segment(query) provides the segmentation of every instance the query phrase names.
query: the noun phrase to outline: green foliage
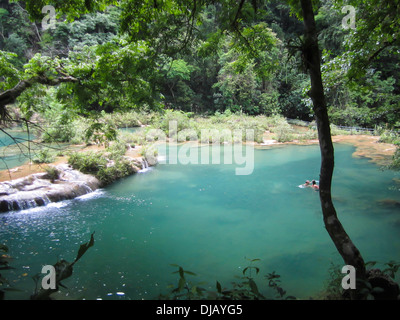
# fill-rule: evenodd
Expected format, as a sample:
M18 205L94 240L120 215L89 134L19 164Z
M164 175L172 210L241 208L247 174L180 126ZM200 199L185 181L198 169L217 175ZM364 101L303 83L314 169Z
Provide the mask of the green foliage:
M71 21L76 18L83 14L91 12L100 11L104 11L107 7L109 5L117 4L117 1L113 0L65 0L67 1L57 2L57 10L56 12L58 16L66 15L69 21ZM45 0L25 0L26 9L30 15L32 19L41 21L43 18L42 8L47 5L54 5L53 1ZM16 2L18 0L12 0L12 2Z
M71 153L68 159L68 163L75 169L80 171L84 173L92 174L96 174L100 169L106 167L107 163L107 159L99 152L89 151L87 152L75 152Z
M371 300L375 300L380 295L385 293L384 289L378 285L374 285L371 280L365 280L357 279L357 287L359 290L360 299ZM393 260L382 264L386 268L382 270L380 269L372 269L369 271L373 271L374 276L386 277L394 281L397 273L400 267L400 264ZM375 261L370 261L366 263L366 267L372 268L379 262ZM380 284L383 285L383 283Z
M186 279L186 275L195 276L197 275L190 271L182 269L184 268L175 264L170 265L179 269L172 274L178 274L179 276L178 283L176 287L170 285L171 290L171 294L165 295L160 295L159 298L161 299L184 300L201 299L206 289L202 288L200 284L193 285L191 282Z
M400 135L397 133L390 130L379 130L382 132L379 132L380 137L379 142L384 143L388 143L400 146Z
M400 148L397 148L397 149L394 155L393 156L391 164L388 167L391 169L396 170L400 170Z
M68 163L75 169L83 173L94 175L104 186L112 183L135 172L131 162L123 157L127 151L124 143L114 143L103 152L98 151L76 152L71 153L68 159Z
M176 59L178 60L173 60L170 64L165 66L164 68L165 68L167 78L172 80L173 81L186 80L190 80L190 75L192 71L192 69L187 63L187 62L182 59Z
M157 51L161 51L165 54L171 55L184 49L191 39L191 35L194 30L194 26L200 22L197 15L202 6L200 3L194 3L182 1L169 1L157 3L147 0L139 1L124 1L122 4L121 27L122 31L128 33L132 41L145 40Z
M355 78L364 76L368 69L377 57L382 57L387 52L393 53L399 45L399 40L396 36L400 30L400 21L396 11L399 1L357 0L345 1L341 0L336 2L338 7L345 5L353 5L357 10L357 15L356 30L352 30L346 40L345 50L352 53L352 59L351 67L348 72L350 77Z
M349 131L343 130L337 127L336 125L332 124L330 126L331 135L333 136L340 135L348 135L349 133Z
M0 73L2 76L2 80L0 83L0 90L6 90L14 86L18 83L18 80L21 76L21 71L16 68L15 63L15 59L17 55L13 53L0 50Z
M70 263L65 260L56 261L58 262L54 265L56 272L56 289L38 289L38 282L40 279L39 273L32 277L36 284L36 287L33 294L30 298L32 300L52 300L51 294L56 292L62 287L66 287L60 282L72 276L73 271L73 267L76 262L81 259L90 247L94 246L94 232L93 232L88 242L80 245L77 255L74 261ZM3 270L14 269L8 265L11 258L7 254L9 250L7 246L3 244L0 244L0 253L2 253L0 256L0 270ZM13 288L5 278L0 275L0 300L4 300L5 292L16 291L20 291L19 289Z
M252 264L256 262L260 261L260 259L246 259L251 263L246 267L242 271L241 281L235 282L233 284L232 289L224 290L219 292L221 299L236 300L256 300L265 299L265 295L261 294L256 283L253 276L254 271L257 276L260 270L260 269Z
M275 139L279 142L288 142L293 140L294 138L294 131L291 125L289 125L286 121L282 121L271 130L274 134Z
M51 180L51 181L53 184L55 180L59 179L60 175L60 171L55 167L53 166L49 166L45 168L45 170L47 174L47 178Z
M176 135L180 131L190 128L190 120L189 118L190 114L180 111L166 110L159 120L160 122L153 125L162 130L166 133L168 137L172 137ZM172 131L169 130L172 129Z
M78 262L87 251L90 247L94 246L94 231L91 236L89 241L85 243L80 245L76 257L72 263L70 263L66 260L62 259L56 262L53 266L56 272L56 285L55 289L50 288L48 289L44 289L42 288L38 290L37 284L40 278L39 274L33 277L34 281L36 282L36 286L35 290L33 294L30 298L32 300L52 300L51 295L56 292L59 291L60 287L66 287L60 282L72 276L73 272L73 268L76 262Z
M400 268L400 263L397 262L393 260L383 264L387 267L382 271L382 272L390 277L390 278L395 279L398 272Z
M217 81L213 86L216 91L214 95L214 103L220 110L224 110L228 109L233 112L244 112L250 114L275 114L279 108L277 104L278 96L272 77L278 63L279 56L277 50L278 41L272 31L263 24L259 24L243 31L243 37L252 39L253 47L249 48L245 44L234 42L233 37L225 37L225 41L221 43L221 53L219 57L220 70L218 74Z
M167 288L171 289L170 293L160 295L159 298L165 300L169 299L176 300L200 300L204 299L219 300L258 300L275 299L273 298L268 298L259 290L254 277L259 274L260 269L253 264L261 260L259 259L246 259L249 261L249 265L243 269L242 274L239 278L240 280L232 283L232 288L224 288L219 281L215 282L215 290L209 290L205 288L206 283L204 282L194 283L188 280L186 276L196 276L196 274L190 271L185 270L179 265L174 264L170 265L179 269L172 274L178 274L179 276L177 285L171 285ZM264 277L268 280L268 287L277 292L276 299L297 299L292 296L286 296L286 293L280 285L280 275L273 272Z
M326 24L326 31L322 38L327 44L332 38L333 43L339 39L344 39L344 46L336 45L336 50L331 46L325 50L323 57L324 64L322 70L326 85L327 101L331 107L330 114L333 123L340 125L358 126L371 128L377 125L389 124L392 128L398 120L398 111L399 74L393 66L398 65L399 58L394 49L399 45L398 40L393 38L393 32L399 28L399 20L393 16L393 2L384 5L375 1L353 0L355 1L337 1L332 5L325 1L323 14L326 18L328 12L333 13L323 22L329 22L329 18L337 21L334 25L340 26L341 16L340 11L343 5L352 5L357 8L356 21L356 30L349 30L345 32L337 30L336 34L342 34L337 38L333 38L327 31L335 29Z
M146 159L151 158L156 158L158 155L158 150L152 145L146 145L142 147L141 152L140 152L142 156Z
M127 150L126 144L125 144L121 141L116 141L114 142L105 149L106 153L108 153L110 158L112 159L116 159L121 157L124 156Z
M152 81L158 76L154 72L154 61L148 59L150 49L145 42L129 43L122 37L91 49L95 62L91 67L90 76L86 78L82 88L74 88L76 94L77 102L85 109L99 110L116 109L127 109L135 105L144 105L146 104L152 108L158 108L159 93L155 91L155 85ZM80 54L79 59L87 60L86 56ZM91 108L87 108L88 103Z
M103 185L108 185L132 174L135 172L132 165L128 160L124 159L120 159L119 161L115 161L115 163L114 164L107 167L101 167L96 174L96 177L101 181Z
M285 3L271 1L263 4L245 1L241 6L230 0L217 2L205 1L186 2L173 0L160 3L148 0L104 1L70 0L57 5L56 11L59 17L66 13L66 23L58 19L56 28L40 32L28 19L28 13L32 19L42 19L41 6L50 3L46 0L26 2L26 11L17 3L5 5L0 14L0 23L3 31L0 45L4 52L0 55L3 78L0 84L3 90L13 87L19 80L40 76L51 82L65 75L74 77L80 81L57 85L57 102L79 112L89 114L104 110L109 112L134 108L153 109L167 108L195 112L207 112L211 114L218 110L271 116L278 113L291 118L312 119L309 98L305 94L309 87L308 77L298 72L302 27L295 15L300 13L299 3L292 1ZM343 1L320 0L314 3L320 43L323 50L323 73L332 122L338 125L352 125L372 127L384 123L394 126L398 121L400 71L396 71L399 59L394 53L398 41L393 35L398 28L398 19L392 14L393 3L378 7L370 20L369 11L377 1L350 0L357 9L357 31L345 30L341 27ZM46 94L43 85L34 85L19 99L29 113L38 109L37 99ZM45 141L66 141L72 134L70 127L65 130L67 138L52 129ZM27 47L33 42L32 54ZM13 56L5 50L14 51ZM371 59L379 56L382 60Z
M148 142L148 136L145 131L146 130L139 130L141 131L133 132L120 132L118 136L118 140L124 142L122 143L128 144L132 146L139 145L143 146L147 144Z
M37 31L37 29L33 27L29 20L27 13L20 4L8 3L8 1L3 1L0 11L0 49L6 51L12 52L16 54L12 59L14 66L20 69L23 64L27 61L31 51L32 43L34 43L38 40L40 36Z
M140 127L138 126L149 124L151 116L149 113L142 111L127 111L123 112L115 112L108 114L102 114L102 120L106 123L116 128L125 128Z
M42 148L36 152L33 158L33 162L36 163L40 164L43 163L50 163L54 162L55 158L55 157L52 151L48 148Z
M274 290L275 292L276 290L276 299L280 299L291 300L297 299L293 296L286 296L286 291L281 287L280 282L281 284L280 276L273 271L274 272L270 273L265 276L268 281L268 286Z
M107 146L111 143L109 142L116 140L117 136L117 132L115 128L108 124L106 124L99 122L93 122L86 130L85 135L85 139L86 143L88 143L93 142L93 143L102 145Z
M36 135L41 136L41 140L46 143L57 142L69 142L77 135L77 127L74 121L77 117L76 113L72 110L68 108L63 104L59 102L56 96L56 92L53 88L47 91L47 95L38 101L38 103L35 108L40 113L43 122ZM27 108L23 108L25 113L29 112Z
M341 282L343 278L343 274L340 272L341 270L340 266L335 264L331 261L330 266L328 269L328 276L325 284L325 288L323 293L321 294L321 298L325 300L342 300L343 298L343 294L342 289Z
M343 300L348 299L348 291L342 289L341 283L344 275L341 272L341 266L331 262L331 264L328 270L328 275L324 290L317 298L325 300ZM400 264L395 261L391 261L381 264L383 268L382 269L376 269L377 261L370 261L365 264L368 273L372 271L374 276L379 275L393 280L394 281L400 268ZM356 282L356 286L358 290L358 300L374 300L376 296L383 293L384 289L377 286L373 286L370 279L365 280L357 279ZM371 268L375 267L375 270Z

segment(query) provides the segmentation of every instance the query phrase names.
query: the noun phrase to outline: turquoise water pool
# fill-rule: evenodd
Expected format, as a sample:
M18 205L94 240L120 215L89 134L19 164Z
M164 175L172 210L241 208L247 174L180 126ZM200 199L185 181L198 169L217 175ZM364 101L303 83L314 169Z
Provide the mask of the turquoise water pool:
M0 131L0 170L11 169L24 164L29 160L29 151L26 147L22 146L19 148L15 148L14 144L21 144L33 139L35 138L31 133L30 136L27 132L20 129L15 128L13 129L4 129L7 133Z
M95 244L75 266L74 275L63 283L69 288L62 291L72 298L101 299L154 299L161 293L167 293L169 283L177 284L176 269L169 264L177 264L198 275L189 278L193 283L206 282L203 286L215 291L215 280L219 281L223 287L230 287L248 264L247 259L261 259L255 265L261 269L256 279L261 289L266 283L262 276L273 271L281 275L282 287L291 295L305 299L322 290L332 262L341 266L343 263L324 227L321 214L318 192L297 187L307 179L318 179L320 155L318 146L286 146L254 151L254 172L249 175L235 175L235 165L215 164L203 165L161 164L152 169L125 179L85 197L48 206L19 212L12 212L0 215L0 242L9 246L14 269L3 274L23 292L7 293L9 299L26 299L34 289L33 275L40 272L42 265L53 264L59 259L74 260L80 244L89 240L91 232L95 231ZM336 165L333 186L334 202L343 225L367 261L376 260L382 262L393 260L400 261L400 213L390 200L400 201L400 193L393 179L397 173L382 170L365 159L352 158L353 146L335 145Z

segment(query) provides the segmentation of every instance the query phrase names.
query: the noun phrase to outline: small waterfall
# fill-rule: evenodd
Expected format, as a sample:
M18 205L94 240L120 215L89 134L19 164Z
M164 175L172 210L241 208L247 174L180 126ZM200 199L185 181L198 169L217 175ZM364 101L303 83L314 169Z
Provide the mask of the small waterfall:
M45 206L50 203L73 199L77 197L91 193L100 187L100 182L93 176L83 174L75 170L67 168L62 168L62 177L56 183L52 183L47 179L43 178L44 174L38 174L15 180L11 182L6 182L0 183L0 212L6 212L11 211L24 210L36 207Z
M19 197L18 195L14 195L10 196L6 199L2 200L0 206L0 212L15 211L20 210L24 210L40 206L45 206L51 202L49 198L48 198L46 194L38 193L37 195L33 194L28 198L26 197Z
M94 190L86 183L79 183L77 187L76 188L75 193L77 196L86 195L84 194L92 193Z
M151 169L151 167L149 165L147 160L145 160L147 159L143 157L141 160L142 169L138 171L141 172L145 172Z

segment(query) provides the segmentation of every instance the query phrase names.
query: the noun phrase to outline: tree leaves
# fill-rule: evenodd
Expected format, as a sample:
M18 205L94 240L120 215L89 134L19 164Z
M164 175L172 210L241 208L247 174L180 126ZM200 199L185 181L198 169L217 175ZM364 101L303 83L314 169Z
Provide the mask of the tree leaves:
M86 252L88 249L94 245L94 233L95 233L94 231L91 235L89 242L85 243L81 245L78 251L78 253L74 261L71 265L75 264Z
M15 61L17 54L0 50L0 73L3 79L0 83L0 90L6 90L11 88L17 84L21 76L21 72L15 66Z
M56 273L56 289L45 289L41 288L40 290L35 290L34 294L31 297L32 300L47 300L51 299L51 294L52 294L58 291L60 286L65 288L65 286L60 282L70 277L73 273L73 267L76 262L81 259L82 256L86 253L88 249L94 245L94 231L91 236L89 241L85 243L80 245L77 255L74 261L71 263L63 259L62 259L54 264L54 268ZM38 281L38 276L35 276L34 280Z
M59 17L65 14L69 21L71 21L83 14L95 11L101 11L105 10L108 5L115 5L119 2L115 0L66 0L62 1L58 1L55 6L57 16ZM42 8L47 5L54 5L54 1L50 0L26 0L25 3L26 9L29 13L32 20L39 20L43 19L44 15L42 12ZM16 2L18 0L11 0L12 2Z

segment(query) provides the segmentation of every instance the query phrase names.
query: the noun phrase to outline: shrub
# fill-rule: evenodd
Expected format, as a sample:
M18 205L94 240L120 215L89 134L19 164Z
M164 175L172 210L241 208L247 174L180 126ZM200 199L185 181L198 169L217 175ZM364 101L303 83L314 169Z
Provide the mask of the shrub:
M115 164L111 166L101 167L96 174L96 177L100 180L103 185L107 185L112 183L122 178L130 175L134 173L134 171L133 167L129 161L124 159L120 159L117 161L115 161Z
M102 119L109 125L113 127L120 128L128 128L137 127L141 125L140 116L137 112L131 111L129 112L115 112L111 114L103 114Z
M152 145L145 145L147 146L143 146L143 147L140 153L141 153L142 156L146 158L155 157L159 156L158 155L158 150Z
M400 146L400 137L397 133L390 131L384 130L380 135L380 137L379 142L383 143L387 143L394 144Z
M102 153L98 152L89 151L87 152L80 152L82 153L76 152L72 153L69 157L68 162L73 168L80 171L84 173L92 174L96 174L101 168L107 166L107 160Z
M275 139L279 142L288 142L293 140L294 138L294 134L293 136L294 131L292 127L285 121L286 122L281 121L277 126L273 128L273 132L275 133Z
M142 145L146 144L146 134L145 130L139 130L136 132L119 132L118 139L120 141L125 143L126 144Z
M178 132L175 132L170 132L170 124L176 121L177 131L181 131L185 129L190 129L190 124L189 115L181 111L168 110L167 109L165 113L159 121L158 125L158 129L159 128L162 130L170 137L171 137Z
M38 151L33 159L33 162L36 163L40 164L43 163L49 163L54 162L55 158L55 157L50 151L48 148L43 148Z
M393 154L392 162L389 166L390 169L396 170L400 170L400 148L398 147L394 155Z
M52 166L48 166L50 167L46 167L45 170L47 174L47 178L53 183L55 180L59 179L60 173L60 171L56 168Z
M106 151L110 153L110 157L111 159L115 159L121 157L126 154L127 149L126 144L122 141L116 141L106 148Z
M318 132L315 130L311 130L311 129L305 132L306 133L301 134L299 138L301 139L299 140L311 140L318 139Z
M93 142L97 144L103 144L106 146L108 146L110 142L116 140L117 136L117 132L115 128L113 126L99 122L93 122L87 129L85 133L85 139L87 143Z
M350 134L349 131L343 130L337 127L336 125L332 124L330 126L331 134L332 136L341 135L348 135Z
M57 142L70 142L70 141L75 135L75 128L73 124L72 123L69 123L65 124L54 124L50 126L43 132L41 136L41 140L46 143Z
M103 152L95 152L91 151L85 152L75 152L70 155L68 162L73 168L84 173L94 175L103 185L107 185L123 177L130 175L134 173L134 169L130 161L123 158L125 151L124 145L120 143L116 143L112 146L110 146L108 152L110 153L109 158L114 162L110 165L108 160L107 160Z
M73 137L71 138L69 142L72 144L81 144L85 143L85 134L90 124L88 120L83 118L76 119L73 123L75 129L75 133Z

